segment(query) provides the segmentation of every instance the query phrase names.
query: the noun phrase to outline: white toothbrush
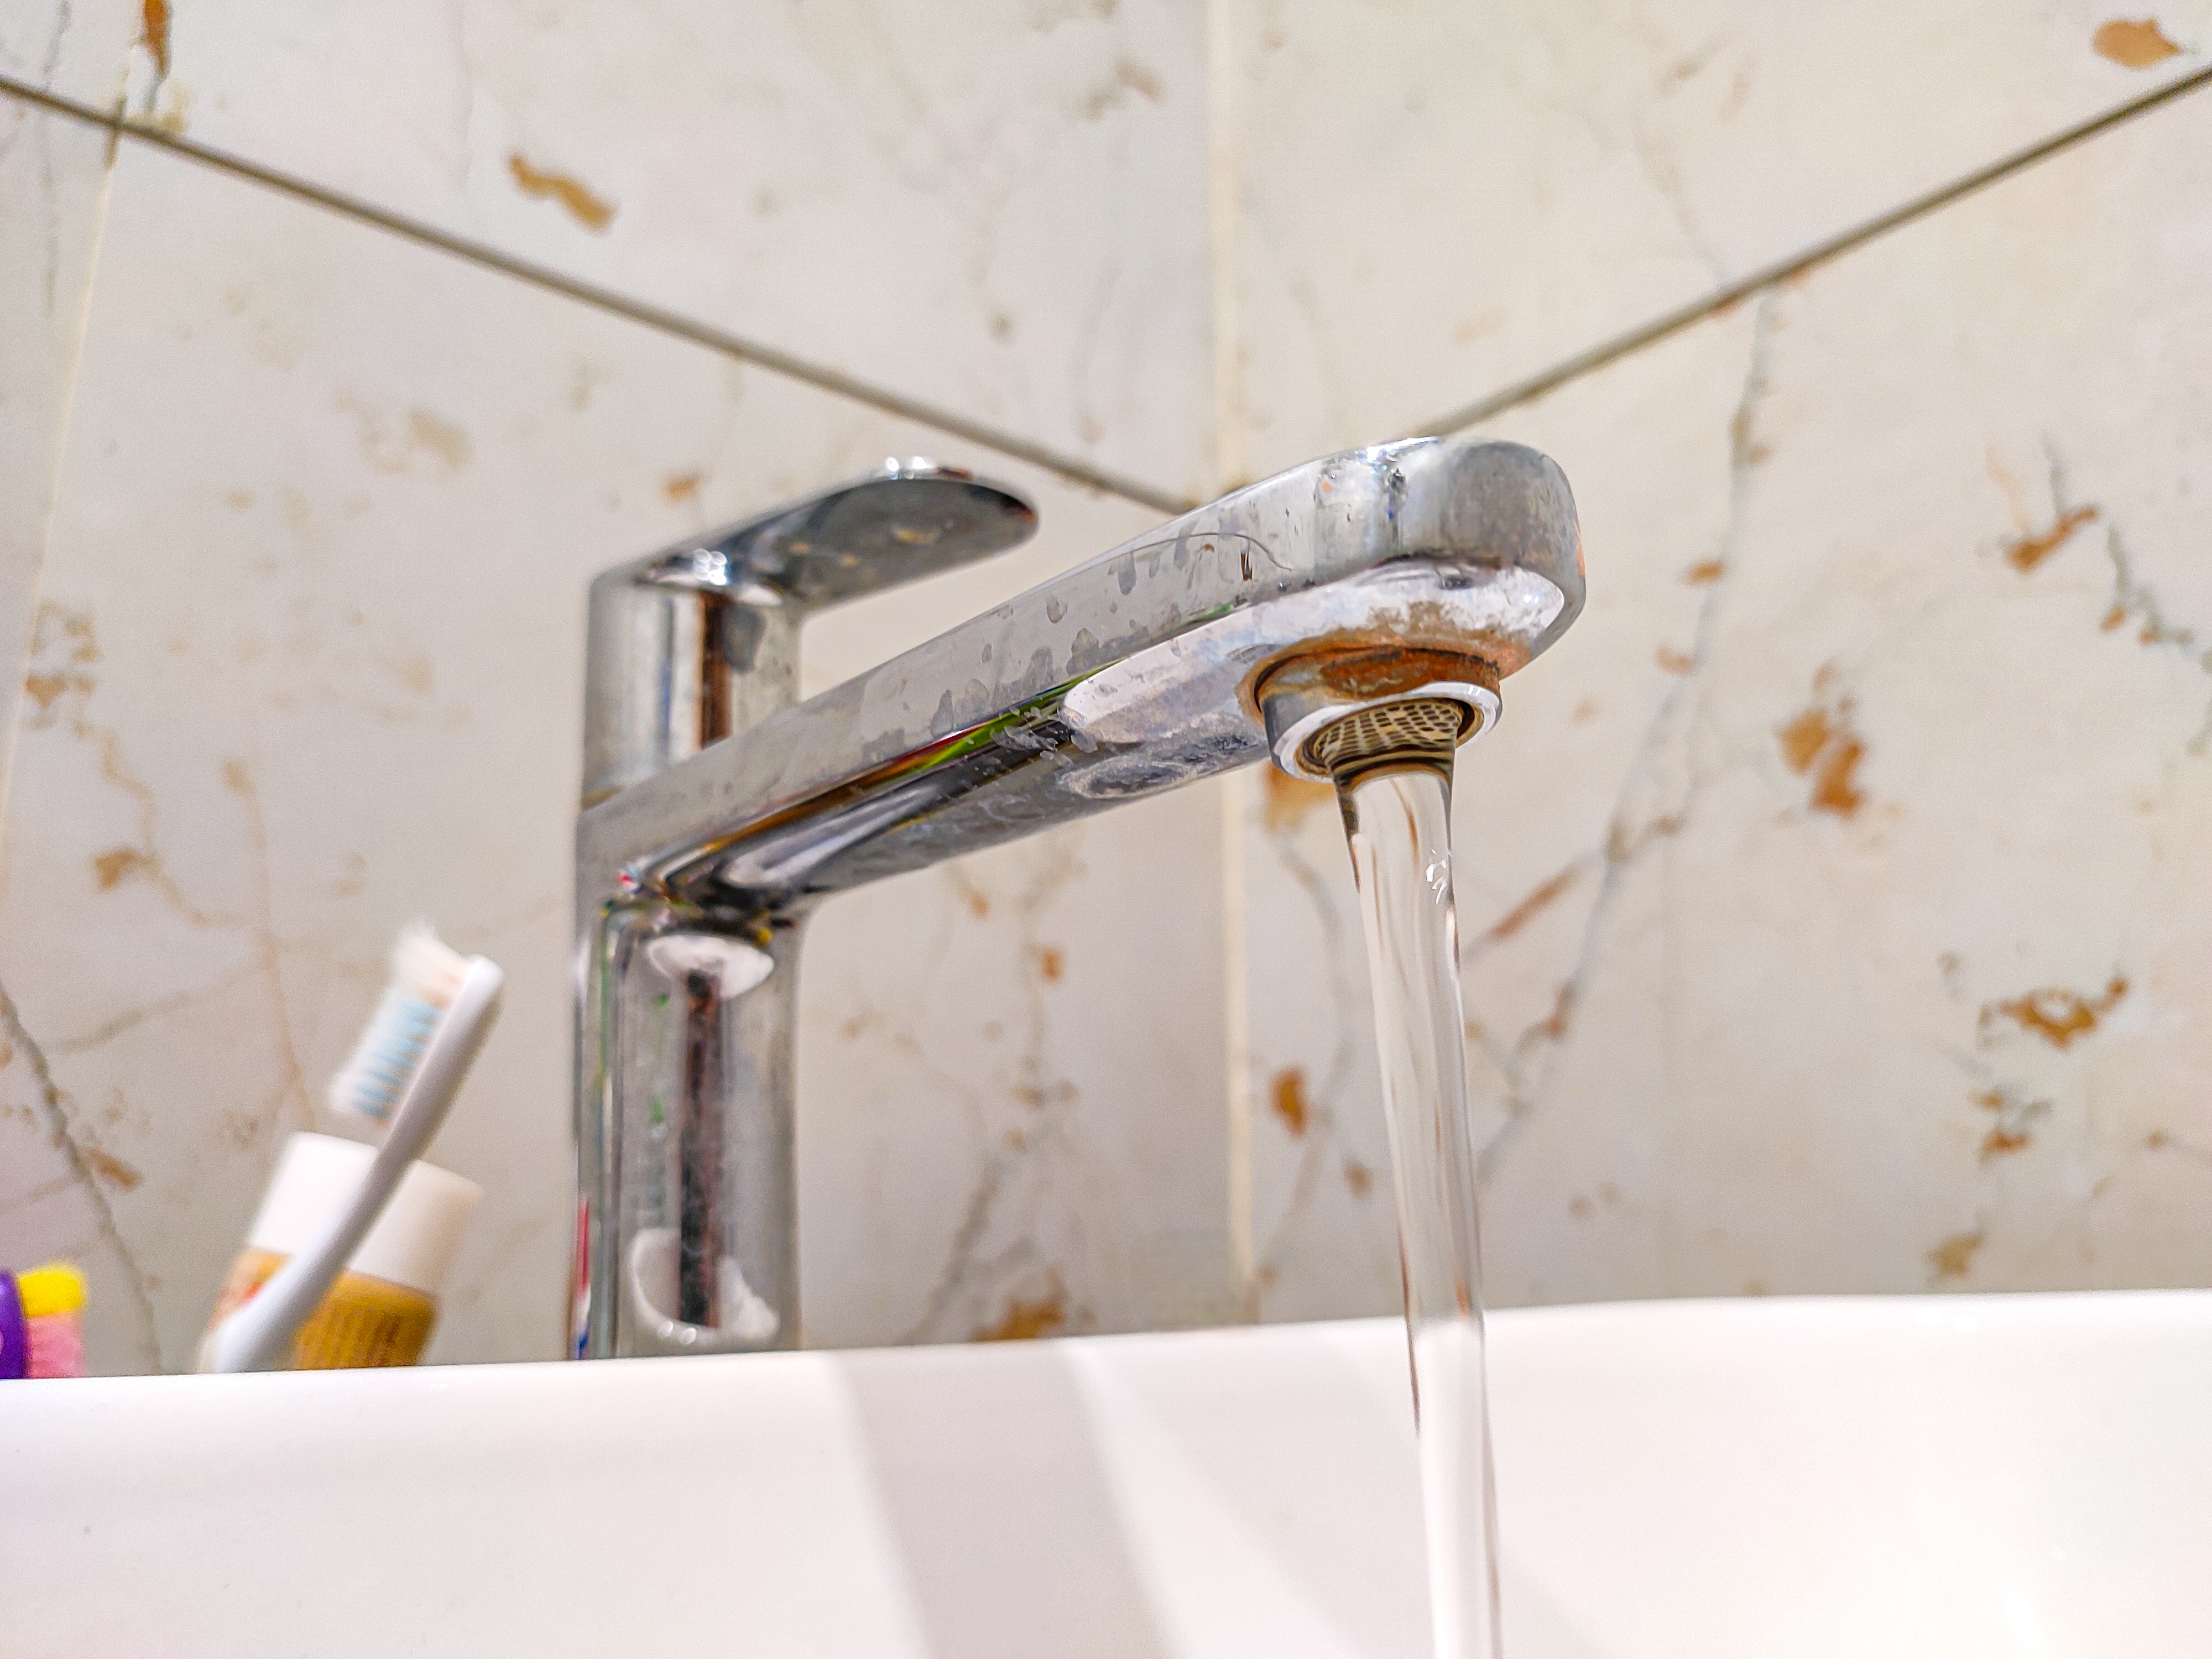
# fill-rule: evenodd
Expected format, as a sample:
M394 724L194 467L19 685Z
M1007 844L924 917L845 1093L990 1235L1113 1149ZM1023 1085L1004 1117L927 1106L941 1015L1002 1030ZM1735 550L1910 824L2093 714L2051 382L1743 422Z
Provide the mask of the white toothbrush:
M354 1054L330 1085L331 1104L391 1126L351 1204L334 1218L323 1237L288 1261L208 1341L202 1369L213 1373L284 1369L298 1329L320 1303L379 1216L404 1175L434 1137L494 1020L504 976L500 968L482 957L464 958L441 943L426 926L417 923L403 932L393 953L393 978Z

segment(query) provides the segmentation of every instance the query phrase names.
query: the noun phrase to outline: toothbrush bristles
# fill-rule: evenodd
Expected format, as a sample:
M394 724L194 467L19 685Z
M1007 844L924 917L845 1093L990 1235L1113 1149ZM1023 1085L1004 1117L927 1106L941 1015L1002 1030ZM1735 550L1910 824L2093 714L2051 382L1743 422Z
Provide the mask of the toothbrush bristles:
M381 1122L387 1121L406 1091L466 968L466 959L443 945L426 924L416 921L401 931L391 961L393 976L353 1054L329 1085L329 1102L334 1110Z

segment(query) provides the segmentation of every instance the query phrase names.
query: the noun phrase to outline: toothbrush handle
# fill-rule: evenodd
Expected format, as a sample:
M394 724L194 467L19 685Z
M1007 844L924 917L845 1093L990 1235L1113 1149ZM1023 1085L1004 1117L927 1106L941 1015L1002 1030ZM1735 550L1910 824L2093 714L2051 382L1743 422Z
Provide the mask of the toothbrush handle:
M482 957L471 957L452 1003L395 1115L370 1173L372 1182L392 1164L387 1188L428 1148L489 1033L504 977L498 966Z
M356 1194L320 1239L293 1257L214 1334L205 1371L234 1372L282 1369L296 1332L323 1299L378 1218L402 1177L434 1135L490 1027L504 975L494 963L472 957L454 997L430 1042Z

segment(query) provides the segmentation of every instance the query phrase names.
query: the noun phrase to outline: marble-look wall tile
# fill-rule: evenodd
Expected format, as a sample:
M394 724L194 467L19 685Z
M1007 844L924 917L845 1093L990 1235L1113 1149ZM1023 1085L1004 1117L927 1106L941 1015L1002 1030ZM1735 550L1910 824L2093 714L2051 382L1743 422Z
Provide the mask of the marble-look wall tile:
M102 131L0 95L0 809L3 805L54 483L106 202L112 139ZM0 75L32 88L81 91L105 106L120 92L140 19L125 0L35 0L0 12Z
M1224 1127L1218 792L1188 789L973 860L868 889L824 911L810 937L801 1030L801 1191L809 1346L1023 1336L1224 1322L1240 1313L1227 1231L1228 1152ZM814 1111L816 1080L835 1077L836 1110Z
M973 0L949 8L728 6L678 0L615 7L504 0L356 0L283 16L246 0L177 0L161 9L160 41L132 54L129 109L167 130L1135 477L1164 491L1200 494L1211 477L1205 74L1199 9L1155 0ZM112 82L88 70L69 90L106 108Z
M102 110L112 108L126 87L132 52L143 50L149 11L140 0L21 0L0 15L0 75L32 87L70 97Z
M10 743L24 672L54 480L106 198L108 160L106 134L22 104L0 100L0 803L4 803ZM19 46L38 42L0 42L0 61L13 64Z
M2212 881L2212 580L2202 496L2211 469L2212 99L2187 98L1522 409L1496 429L1557 456L1577 489L1590 573L1590 609L1553 653L1506 685L1504 720L1461 760L1455 828L1491 1291L1499 1303L1680 1294L2166 1285L2212 1276L2212 1117L2205 902ZM1347 867L1327 801L1275 788L1249 824L1261 1307L1270 1317L1386 1309L1397 1293L1379 1120Z
M2212 48L2212 7L2181 0L2115 36L2112 7L2068 0L2028 7L1989 0L1905 7L1880 0L1803 8L1715 0L1660 7L1625 0L1508 7L1407 6L1383 0L1237 0L1233 63L1240 196L1237 241L1246 474L1259 476L1314 453L1401 434L2163 83L2203 68Z
M366 1020L396 926L416 914L510 969L507 1009L435 1156L484 1184L436 1352L451 1359L540 1357L557 1351L569 1235L568 866L577 779L583 586L599 567L896 455L933 453L1007 478L1040 501L1046 528L1034 544L990 566L826 618L809 633L810 679L865 665L1146 527L1152 515L207 169L126 143L118 161L42 599L0 891L0 981L8 988L0 1258L82 1251L94 1273L92 1347L104 1369L184 1364L280 1139L313 1121L322 1085ZM1224 1170L1220 1015L1147 967L1164 947L1185 972L1218 978L1216 838L1188 833L1211 807L1193 794L830 907L812 945L800 1106L811 1318L850 1341L1012 1327L1160 1322L1187 1316L1185 1283L1158 1264L1193 1243L1183 1204ZM69 1155L34 1180L15 1175L55 1122Z
M24 699L53 490L106 196L109 155L106 134L19 103L0 100L0 810L4 810L20 708ZM34 1046L23 1041L12 1003L0 992L0 1238L62 1239L110 1269L118 1265L103 1237L93 1172L60 1127ZM0 19L0 71L35 82L52 73L69 43L64 30ZM37 1249L0 1249L0 1267L28 1267ZM30 688L33 710L56 691L52 680L40 678Z

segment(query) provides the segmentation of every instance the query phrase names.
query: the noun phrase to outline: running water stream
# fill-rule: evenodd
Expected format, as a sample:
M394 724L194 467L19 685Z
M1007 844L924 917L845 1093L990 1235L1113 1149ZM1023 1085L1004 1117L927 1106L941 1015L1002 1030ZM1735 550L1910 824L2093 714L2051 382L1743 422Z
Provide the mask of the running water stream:
M1364 927L1399 1220L1405 1307L1412 1363L1435 1652L1438 1659L1497 1659L1500 1653L1493 1501L1486 1393L1475 1201L1475 1162L1468 1121L1465 1028L1461 999L1449 818L1453 753L1448 745L1424 756L1398 750L1383 766L1340 766L1335 773Z

